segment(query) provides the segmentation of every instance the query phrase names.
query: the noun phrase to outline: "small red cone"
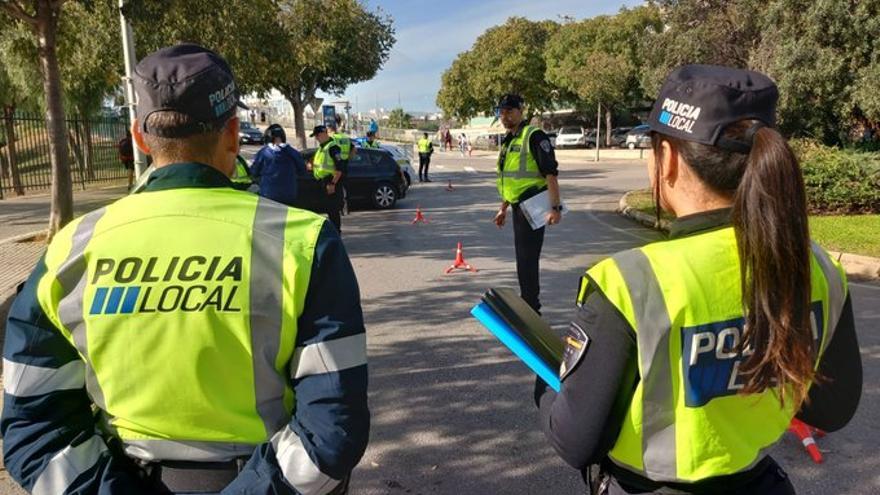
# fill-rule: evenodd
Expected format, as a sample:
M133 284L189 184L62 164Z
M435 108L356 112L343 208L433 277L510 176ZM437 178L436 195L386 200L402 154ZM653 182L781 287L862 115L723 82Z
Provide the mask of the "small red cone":
M800 440L813 462L819 464L823 462L823 457L816 444L813 434L816 433L820 436L825 435L822 431L812 427L795 418L793 418L788 429L791 432Z
M448 274L457 269L462 269L474 272L478 271L476 268L465 262L463 255L462 243L458 241L456 251L456 258L453 264L446 269L444 273Z
M413 219L411 223L414 224L421 222L422 223L430 223L427 219L423 214L419 206L416 211L416 215L414 219Z
M451 179L450 179L446 188L444 189L447 191L453 191L454 189Z

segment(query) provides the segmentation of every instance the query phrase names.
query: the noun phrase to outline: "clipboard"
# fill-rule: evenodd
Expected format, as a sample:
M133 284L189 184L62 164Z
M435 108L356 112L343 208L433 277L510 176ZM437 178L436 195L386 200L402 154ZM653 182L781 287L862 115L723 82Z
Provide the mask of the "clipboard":
M561 382L558 371L564 355L564 345L562 341L540 316L510 289L491 289L471 311L472 315L534 372L558 393L561 389Z
M550 198L549 191L545 190L519 203L520 209L533 230L539 229L547 225L546 216L551 210ZM561 210L561 215L565 215L570 211L564 202L560 202Z

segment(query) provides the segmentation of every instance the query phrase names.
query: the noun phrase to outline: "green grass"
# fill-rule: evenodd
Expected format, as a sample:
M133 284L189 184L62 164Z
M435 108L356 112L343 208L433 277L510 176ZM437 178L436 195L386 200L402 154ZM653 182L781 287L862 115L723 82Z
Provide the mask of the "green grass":
M811 237L823 247L830 250L875 257L880 257L880 214L870 215L810 216L810 223Z
M816 215L810 216L810 225L811 237L822 246L829 250L874 257L880 257L880 215L876 214L868 215ZM654 204L651 192L642 190L631 193L628 198L629 205L639 211L654 217ZM665 212L661 217L665 220L673 220L673 217Z

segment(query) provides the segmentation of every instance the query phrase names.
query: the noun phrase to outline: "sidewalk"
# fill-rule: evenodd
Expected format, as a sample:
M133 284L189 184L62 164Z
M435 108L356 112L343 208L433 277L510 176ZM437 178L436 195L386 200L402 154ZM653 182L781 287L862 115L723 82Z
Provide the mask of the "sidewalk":
M0 317L5 318L5 308L8 299L15 294L15 289L18 284L24 281L45 249L45 242L34 237L42 237L47 226L50 206L50 195L35 195L18 198L0 200ZM126 194L126 185L112 185L103 188L74 191L74 203L75 217L105 205L121 197Z

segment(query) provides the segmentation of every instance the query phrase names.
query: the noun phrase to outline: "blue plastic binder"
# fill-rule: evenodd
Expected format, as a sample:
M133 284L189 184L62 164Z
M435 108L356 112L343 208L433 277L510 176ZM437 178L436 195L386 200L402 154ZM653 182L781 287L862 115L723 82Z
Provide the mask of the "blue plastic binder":
M557 392L561 391L561 383L558 371L543 360L510 326L485 303L481 302L471 310L471 314L533 371L548 384L551 388Z

